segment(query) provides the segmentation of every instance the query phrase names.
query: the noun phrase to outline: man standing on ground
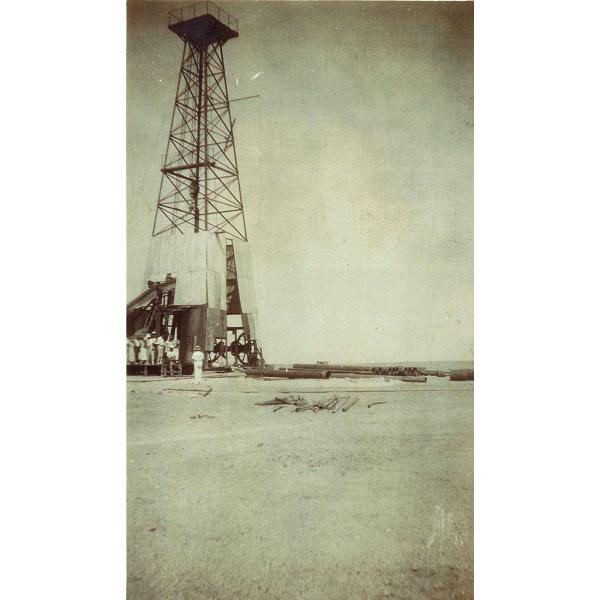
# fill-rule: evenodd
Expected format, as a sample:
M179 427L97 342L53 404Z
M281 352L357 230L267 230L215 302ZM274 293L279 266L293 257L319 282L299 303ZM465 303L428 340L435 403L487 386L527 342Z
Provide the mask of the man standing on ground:
M147 342L148 364L152 365L156 364L155 360L156 354L156 332L153 331L149 338L148 337Z
M173 346L173 341L171 335L168 335L165 344L164 350L166 357L170 359Z
M156 363L158 364L162 364L163 362L163 356L165 345L165 341L162 335L163 334L159 334L156 343Z
M202 379L202 370L204 359L204 354L201 350L200 346L196 346L192 355L192 359L194 366L194 377L196 382L200 382Z
M147 349L146 340L140 340L140 346L138 356L138 360L140 364L145 365L147 361Z

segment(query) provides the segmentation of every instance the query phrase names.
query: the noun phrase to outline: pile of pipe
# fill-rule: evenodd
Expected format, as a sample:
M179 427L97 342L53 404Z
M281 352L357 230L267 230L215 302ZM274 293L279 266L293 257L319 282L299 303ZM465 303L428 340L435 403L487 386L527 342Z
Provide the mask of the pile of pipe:
M372 372L378 375L383 375L410 376L419 376L423 374L421 369L414 367L407 367L397 366L395 367L373 367Z
M325 367L328 373L341 374L345 373L350 374L396 376L403 378L410 378L404 380L415 382L425 382L427 376L438 377L442 378L449 377L450 381L474 381L474 369L466 369L446 371L442 370L429 370L417 367L409 367L399 366L385 367L364 365L322 364L294 364L292 370L299 370L304 373L315 372L322 372Z
M449 377L450 381L474 381L474 369L467 369L444 371L437 371L422 369L418 367L405 367L401 366L385 367L375 367L356 365L327 365L325 369L323 364L294 364L292 368L245 368L244 372L248 377L271 378L304 379L329 379L332 374L351 374L397 376L405 381L418 382L426 382L426 376Z
M454 370L450 371L449 376L450 381L474 381L474 369L462 369L460 370Z
M329 364L324 368L333 373L363 374L408 377L415 377L430 374L440 376L448 376L445 372L432 371L428 372L416 367L405 367L401 366L385 367L375 367L367 365L355 365ZM325 367L320 364L294 364L293 369L310 370L321 370Z
M282 368L278 369L268 368L247 368L243 370L248 377L273 378L304 379L329 379L331 372L327 370L297 369Z
M372 374L372 366L360 365L326 364L328 365L318 364L301 364L295 363L293 365L293 369L304 370L321 370L325 369L330 372L335 373L371 374Z
M294 407L292 412L302 412L309 411L313 412L328 411L334 413L339 411L346 412L359 401L358 397L353 398L349 396L343 397L339 397L335 395L325 400L321 400L311 403L307 402L303 397L299 395L295 397L291 395L284 398L275 397L271 400L255 403L258 406L275 406L273 412L277 412L286 406L290 406Z

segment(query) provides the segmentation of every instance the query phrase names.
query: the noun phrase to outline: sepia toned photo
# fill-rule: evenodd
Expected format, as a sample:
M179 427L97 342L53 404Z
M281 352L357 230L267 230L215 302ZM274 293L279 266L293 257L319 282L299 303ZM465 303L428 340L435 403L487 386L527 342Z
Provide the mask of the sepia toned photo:
M473 409L474 391L473 302L473 2L241 1L183 3L164 0L127 0L127 299L126 316L127 457L127 597L131 600L212 599L363 599L444 600L473 598Z

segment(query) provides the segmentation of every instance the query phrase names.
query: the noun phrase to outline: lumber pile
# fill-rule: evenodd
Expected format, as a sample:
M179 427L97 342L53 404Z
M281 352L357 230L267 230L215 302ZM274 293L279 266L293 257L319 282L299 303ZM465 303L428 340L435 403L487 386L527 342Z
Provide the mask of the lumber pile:
M333 413L340 412L346 412L358 402L359 398L347 396L341 397L334 395L327 399L309 402L299 395L295 397L292 395L283 398L277 397L267 401L255 403L258 406L271 406L275 407L273 412L277 412L286 406L289 406L293 408L292 412L301 412L310 411L314 412L327 411Z

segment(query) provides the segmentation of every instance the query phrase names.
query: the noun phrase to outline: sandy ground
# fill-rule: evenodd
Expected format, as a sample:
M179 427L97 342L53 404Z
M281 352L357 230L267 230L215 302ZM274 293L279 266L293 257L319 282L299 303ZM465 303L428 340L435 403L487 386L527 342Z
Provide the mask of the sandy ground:
M473 598L473 383L430 378L427 384L404 383L393 378L269 381L221 376L208 378L199 386L189 379L152 381L142 378L128 380L128 541L128 599L366 599L443 600ZM310 399L329 398L332 394L358 396L359 402L347 412L295 412L287 407L279 411L253 404L287 391ZM195 390L213 389L206 397ZM368 408L369 402L387 402Z

